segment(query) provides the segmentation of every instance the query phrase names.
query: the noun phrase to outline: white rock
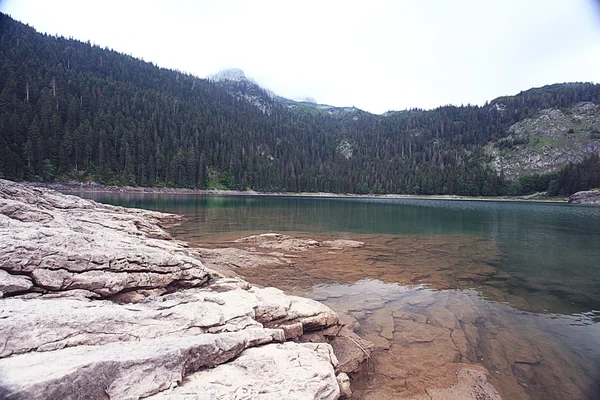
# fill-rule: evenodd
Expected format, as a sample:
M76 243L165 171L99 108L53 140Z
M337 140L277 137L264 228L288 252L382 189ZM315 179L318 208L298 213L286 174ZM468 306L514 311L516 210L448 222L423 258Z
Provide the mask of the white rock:
M226 369L238 372L220 373L221 367L206 369L229 361L247 348L292 339L331 342L335 348L342 349L338 317L331 309L313 300L290 296L275 288L257 288L238 278L227 278L203 265L198 256L199 252L171 238L161 227L181 221L179 216L148 211L124 209L7 181L0 180L0 295L0 337L0 399L135 399L150 396L178 385L193 398L205 398L193 388L199 385L217 396L244 396L248 387L262 387L262 398L339 398L340 390L334 371L338 363L331 346L325 343L270 345L248 350ZM338 373L350 365L354 368L365 358L344 350ZM298 249L319 245L317 241L293 239L283 244ZM266 242L286 242L276 236L267 238Z
M246 350L235 360L212 369L205 369L197 372L186 378L183 386L151 396L152 400L172 400L179 399L194 400L225 399L297 400L338 399L340 394L340 389L333 367L337 361L331 347L327 344L299 343L288 342L284 344L273 344Z
M5 271L0 268L0 291L6 294L18 292L24 292L30 289L33 285L31 279L26 276L18 275L12 275Z
M177 216L142 210L132 210L101 204L71 196L60 195L48 190L31 188L0 179L0 269L10 273L31 276L33 284L29 289L35 288L44 291L61 291L75 289L85 289L106 297L133 288L155 288L200 286L208 281L211 271L205 268L199 260L186 254L182 244L169 240L170 236L158 226L161 222L168 223L177 220ZM0 288L5 293L11 292Z
M281 332L277 330L259 329L249 329L241 332L179 337L164 337L137 342L119 343L111 343L99 346L82 346L48 352L36 352L0 359L0 375L2 379L0 393L3 399L100 399L108 395L110 399L129 399L149 396L182 381L183 377L201 367L218 365L233 358L247 347L282 339Z

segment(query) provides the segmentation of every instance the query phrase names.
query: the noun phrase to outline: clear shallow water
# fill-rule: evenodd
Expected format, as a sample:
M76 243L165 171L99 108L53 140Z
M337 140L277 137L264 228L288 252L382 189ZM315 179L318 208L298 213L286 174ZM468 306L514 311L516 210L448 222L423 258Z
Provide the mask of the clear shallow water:
M497 246L500 252L500 259L490 260L492 266L513 276L511 291L526 296L552 296L554 300L544 308L548 312L582 312L600 309L600 207L549 203L394 199L305 198L295 197L126 194L85 193L84 196L112 204L171 212L186 216L188 220L181 229L174 229L175 233L186 231L187 240L199 240L219 232L252 232L256 231L301 232L325 234L334 233L409 235L461 235L482 237Z
M349 314L356 320L359 332L377 343L372 374L359 385L358 393L365 398L385 398L388 394L419 395L418 379L424 380L416 366L408 375L404 369L390 377L390 365L410 363L408 356L414 349L421 363L422 354L428 354L424 344L407 341L405 327L410 326L422 335L442 335L432 343L446 343L441 338L458 333L471 339L463 352L453 338L446 349L430 348L431 353L455 354L452 362L482 363L492 372L492 382L506 398L598 398L600 370L600 207L542 203L438 200L189 195L119 194L83 193L84 197L114 204L183 214L188 220L182 225L171 230L175 236L193 243L212 243L266 231L301 233L309 236L358 239L368 243L364 251L347 266L335 269L326 259L297 261L304 275L290 283L285 280L294 271L258 269L244 275L251 281L276 286L323 301L335 310ZM414 290L393 282L405 283L431 284L433 288L448 290ZM527 356L524 360L514 355L514 347ZM320 264L331 271L319 271L313 266ZM435 368L447 368L432 361Z

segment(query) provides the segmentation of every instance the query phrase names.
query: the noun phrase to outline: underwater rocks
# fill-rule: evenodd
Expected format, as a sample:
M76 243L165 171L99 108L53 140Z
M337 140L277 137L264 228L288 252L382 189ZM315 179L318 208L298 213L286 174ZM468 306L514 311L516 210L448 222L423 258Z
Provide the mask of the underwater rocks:
M316 247L323 246L330 247L334 249L355 248L363 246L363 242L348 240L336 240L320 242L312 239L304 239L296 238L286 235L275 233L264 233L266 234L255 235L235 240L234 243L246 244L267 249L277 249L285 251L305 251Z

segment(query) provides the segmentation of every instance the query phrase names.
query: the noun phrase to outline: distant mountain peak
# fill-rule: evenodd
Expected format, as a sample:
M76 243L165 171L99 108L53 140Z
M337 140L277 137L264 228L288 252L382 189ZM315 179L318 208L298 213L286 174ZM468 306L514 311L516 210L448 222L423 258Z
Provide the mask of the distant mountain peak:
M242 69L236 68L227 68L229 69L224 69L220 71L213 75L208 76L208 79L216 82L229 80L230 81L244 81L248 80L248 79Z
M307 96L303 97L299 97L297 101L307 103L318 104L317 100L315 98Z

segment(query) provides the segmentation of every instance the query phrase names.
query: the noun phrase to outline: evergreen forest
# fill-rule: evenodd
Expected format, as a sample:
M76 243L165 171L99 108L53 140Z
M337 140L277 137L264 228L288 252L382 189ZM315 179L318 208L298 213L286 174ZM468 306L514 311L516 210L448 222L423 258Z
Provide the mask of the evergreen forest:
M548 190L553 194L570 194L575 191L600 186L600 164L597 155L550 175L522 177L513 182L490 168L482 146L510 135L507 127L546 108L565 108L582 101L600 102L600 85L588 83L555 84L496 99L482 106L444 106L431 110L414 109L375 115L357 109L329 112L300 103L292 106L249 81L215 82L178 71L165 69L127 55L76 40L42 34L0 13L0 178L33 181L94 181L109 185L161 186L195 188L215 187L241 190L352 193L452 194L476 196L518 195Z

